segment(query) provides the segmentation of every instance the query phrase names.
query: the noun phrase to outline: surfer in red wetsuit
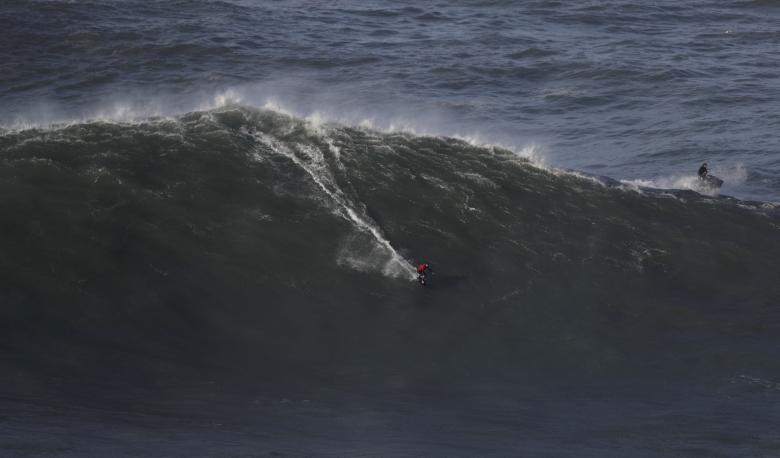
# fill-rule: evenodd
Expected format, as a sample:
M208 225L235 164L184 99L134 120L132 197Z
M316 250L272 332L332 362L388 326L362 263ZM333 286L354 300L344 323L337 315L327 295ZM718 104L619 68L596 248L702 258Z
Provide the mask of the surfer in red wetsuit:
M422 263L417 266L418 279L419 285L426 285L427 273L429 272L433 272L433 271L430 265L426 263Z

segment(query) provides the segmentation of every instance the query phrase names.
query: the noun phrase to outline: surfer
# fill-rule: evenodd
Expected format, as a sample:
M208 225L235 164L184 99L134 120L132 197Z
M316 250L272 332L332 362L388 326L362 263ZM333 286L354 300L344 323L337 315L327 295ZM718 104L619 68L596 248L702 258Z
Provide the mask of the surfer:
M422 263L417 266L418 279L418 283L423 286L426 285L427 273L432 272L433 271L430 265L426 263Z
M704 180L709 174L707 163L706 162L701 165L701 166L698 171L698 175L700 180Z
M711 174L708 168L708 166L706 162L701 165L698 171L698 176L700 185L707 191L711 191L719 189L723 185L723 180Z

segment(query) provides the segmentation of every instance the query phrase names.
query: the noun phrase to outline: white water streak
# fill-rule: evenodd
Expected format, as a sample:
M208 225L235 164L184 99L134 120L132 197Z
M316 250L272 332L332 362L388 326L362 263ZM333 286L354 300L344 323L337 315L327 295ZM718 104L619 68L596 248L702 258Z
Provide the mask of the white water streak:
M263 134L256 134L255 138L269 146L274 151L288 158L306 172L330 199L335 202L342 211L338 214L362 231L371 234L376 243L387 252L390 258L381 271L386 275L394 277L404 277L410 280L415 280L415 271L412 265L407 261L393 248L391 244L383 235L378 227L365 216L358 213L340 188L327 177L324 157L318 149L305 145L296 145L311 158L312 163L308 163L300 158L286 146Z

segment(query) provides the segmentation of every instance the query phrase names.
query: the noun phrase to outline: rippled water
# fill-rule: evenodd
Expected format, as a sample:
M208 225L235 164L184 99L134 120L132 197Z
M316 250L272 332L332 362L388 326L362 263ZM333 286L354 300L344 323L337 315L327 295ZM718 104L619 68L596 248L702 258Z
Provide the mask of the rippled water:
M259 106L269 104L291 112L320 119L461 136L517 148L534 145L548 163L657 187L686 187L702 160L726 181L722 192L742 198L780 201L780 164L776 133L780 118L780 7L773 1L590 1L576 2L514 1L403 2L353 1L111 2L9 1L0 6L0 82L1 122L7 126L91 117L124 118L151 114L174 114L232 99Z

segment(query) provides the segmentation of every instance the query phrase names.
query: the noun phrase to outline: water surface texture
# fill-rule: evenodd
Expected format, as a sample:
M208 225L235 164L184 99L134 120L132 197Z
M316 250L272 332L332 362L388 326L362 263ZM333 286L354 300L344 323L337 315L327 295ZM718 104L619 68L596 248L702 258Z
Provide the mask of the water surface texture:
M0 456L143 456L768 457L780 456L780 207L780 128L780 6L773 1L391 2L361 1L6 1L0 5ZM725 183L720 191L700 187L694 174L704 160ZM425 289L415 283L414 265L431 261L436 271Z

